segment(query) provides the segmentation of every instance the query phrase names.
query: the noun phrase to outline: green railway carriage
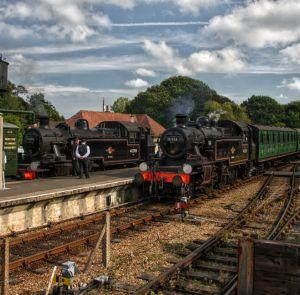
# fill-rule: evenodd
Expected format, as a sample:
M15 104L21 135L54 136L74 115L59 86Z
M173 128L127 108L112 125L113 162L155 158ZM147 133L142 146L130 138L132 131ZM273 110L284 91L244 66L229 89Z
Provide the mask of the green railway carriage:
M299 148L299 137L300 133L296 129L288 128L275 127L256 125L251 125L253 132L253 139L256 146L256 158L258 162L262 162L296 153Z
M6 157L5 172L5 176L16 176L17 172L18 160L18 126L17 126L13 124L4 122L3 131L3 149Z

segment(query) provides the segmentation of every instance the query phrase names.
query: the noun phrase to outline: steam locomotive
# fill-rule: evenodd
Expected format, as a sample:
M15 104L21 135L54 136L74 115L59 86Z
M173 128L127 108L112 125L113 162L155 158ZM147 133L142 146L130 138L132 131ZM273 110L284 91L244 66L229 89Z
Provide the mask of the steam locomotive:
M45 117L40 117L40 124L39 128L30 128L24 133L23 138L24 159L26 163L30 164L32 169L48 170L58 175L65 175L70 174L71 168L71 159L72 153L71 146L74 138L85 139L90 147L90 167L103 168L113 165L126 164L135 164L141 161L147 161L154 152L154 144L149 129L140 126L136 123L132 122L110 121L105 121L100 123L94 128L89 128L88 120L80 119L75 122L75 128L71 128L65 123L60 123L54 128L49 128L49 118Z
M139 165L140 172L135 175L135 182L143 187L145 192L150 192L150 195L159 196L166 194L171 194L180 197L189 197L200 191L207 191L215 187L222 187L232 183L238 178L244 178L257 171L273 165L276 161L283 160L300 155L300 129L271 127L267 126L252 125L242 122L223 120L216 122L210 120L206 117L200 117L195 121L191 121L184 115L176 115L176 127L169 128L161 135L160 142L162 153L160 158L153 161L144 162Z

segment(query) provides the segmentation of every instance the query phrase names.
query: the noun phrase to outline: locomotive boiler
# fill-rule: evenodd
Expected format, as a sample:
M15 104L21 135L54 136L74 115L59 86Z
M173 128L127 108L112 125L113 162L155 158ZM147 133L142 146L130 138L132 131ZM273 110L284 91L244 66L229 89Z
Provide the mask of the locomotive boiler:
M75 123L75 128L71 128L65 123L60 123L54 128L49 128L49 119L41 116L39 128L30 128L24 133L23 140L24 156L25 162L35 169L45 170L61 175L65 175L70 173L71 163L71 145L75 138L84 139L90 147L90 167L98 168L102 168L113 165L128 164L135 164L147 160L154 152L154 144L150 134L150 130L132 122L112 121L105 121L100 123L94 128L89 128L88 120L80 119Z
M215 187L222 187L232 183L238 178L243 178L269 165L277 159L299 155L299 144L300 132L294 129L251 125L246 123L227 120L212 121L205 117L200 117L195 121L191 121L184 115L176 115L176 126L168 129L163 133L160 139L160 145L162 152L161 158L151 161L140 163L140 172L135 175L135 183L143 186L144 191L156 196L160 196L164 194L171 194L180 197L184 196L189 197L200 191L206 192ZM290 149L278 150L274 157L267 156L261 157L261 151L269 150L279 145L274 134L270 132L278 132L278 139L282 135L290 144Z

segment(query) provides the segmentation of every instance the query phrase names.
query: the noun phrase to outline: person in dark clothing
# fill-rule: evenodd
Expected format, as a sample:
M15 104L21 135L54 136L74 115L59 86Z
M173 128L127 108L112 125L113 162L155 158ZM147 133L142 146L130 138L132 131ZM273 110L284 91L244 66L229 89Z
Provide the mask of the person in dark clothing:
M79 176L79 173L78 160L76 156L76 152L77 148L79 145L79 139L77 138L75 138L74 143L73 141L71 145L72 161L72 176Z
M82 140L80 144L77 146L76 151L76 158L78 159L79 169L79 178L81 178L83 177L83 173L85 174L86 178L89 178L89 167L88 158L90 154L90 147L87 145L85 140Z

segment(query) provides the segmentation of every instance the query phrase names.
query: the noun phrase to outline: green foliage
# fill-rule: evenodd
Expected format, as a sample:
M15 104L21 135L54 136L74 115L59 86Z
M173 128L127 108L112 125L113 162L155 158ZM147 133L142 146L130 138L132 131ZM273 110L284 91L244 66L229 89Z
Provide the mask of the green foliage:
M250 119L249 118L245 113L243 109L238 105L232 102L219 103L213 100L205 103L205 115L208 115L213 117L217 117L217 114L219 114L221 120L225 120L244 121L250 123Z
M8 81L8 88L6 93L0 96L0 108L3 109L25 111L35 111L36 116L43 115L49 115L50 119L54 121L65 120L58 112L52 104L45 99L43 93L35 94L29 96L25 99L19 95L21 94L24 96L27 92L24 86L20 85L16 85ZM17 125L19 128L19 139L21 144L22 135L24 131L28 126L31 122L29 116L24 115L4 114L4 121L10 123Z
M175 76L165 80L159 85L152 86L145 91L138 94L130 103L126 111L134 113L146 113L165 127L170 127L172 124L174 116L178 113L184 113L193 118L204 113L204 104L208 101L213 100L220 103L231 102L228 98L218 95L217 92L201 81L187 77L179 76Z
M270 97L266 96L253 96L248 99L242 103L242 107L244 107L248 115L253 122L257 124L264 125L273 125L278 126L282 125L284 116L284 106L280 105L276 100Z
M124 97L120 97L113 103L112 110L116 113L126 113L130 104L130 102L129 98Z
M300 101L294 101L286 105L285 106L285 115L283 119L283 123L287 126L294 128L300 128Z
M30 106L31 109L35 112L37 116L42 115L48 115L51 121L59 121L64 120L63 116L61 116L54 106L48 101L44 98L44 94L42 93L37 93L28 97L28 102Z

